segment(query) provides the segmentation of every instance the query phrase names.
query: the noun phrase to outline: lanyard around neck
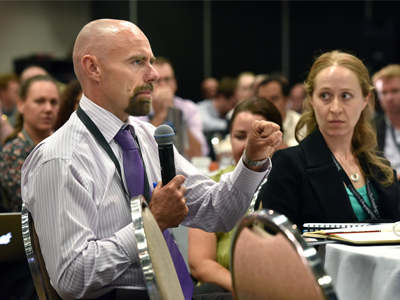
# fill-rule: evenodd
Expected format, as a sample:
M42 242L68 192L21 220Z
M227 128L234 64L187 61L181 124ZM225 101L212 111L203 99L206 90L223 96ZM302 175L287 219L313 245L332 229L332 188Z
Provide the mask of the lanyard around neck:
M367 195L371 203L371 205L373 209L373 211L370 209L366 202L354 187L346 173L340 165L332 153L332 158L335 164L342 179L346 185L350 190L359 203L369 216L369 218L374 219L380 219L380 215L377 206L376 202L377 202L372 190L371 185L371 184L368 178L365 178L366 183Z
M116 168L121 179L123 188L126 195L129 195L123 183L120 164L117 158L111 148L109 144L106 140L103 135L98 128L86 113L81 109L80 105L78 105L77 114L80 119L87 128L93 135L97 141L100 145L106 152L115 165ZM141 158L144 170L145 182L144 192L144 196L149 204L150 198L150 192L148 180L145 166L143 162L143 158L141 152L137 139L134 139L138 146L138 151ZM131 195L131 197L138 196L136 195Z

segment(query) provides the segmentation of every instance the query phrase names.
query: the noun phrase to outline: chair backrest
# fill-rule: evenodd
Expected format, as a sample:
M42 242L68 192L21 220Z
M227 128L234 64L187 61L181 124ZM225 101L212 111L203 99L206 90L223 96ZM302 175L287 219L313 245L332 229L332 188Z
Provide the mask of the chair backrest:
M60 297L52 286L48 274L44 260L42 255L38 237L35 230L34 222L30 213L26 207L24 203L22 206L22 228L25 251L30 269L38 296L40 300L56 300L61 299Z
M308 300L337 299L332 286L330 276L326 275L316 251L313 247L307 245L297 229L284 215L277 214L270 210L262 210L250 214L244 217L239 224L232 241L231 254L231 266L232 282L237 300L247 299L245 300L272 299L276 300L285 299Z
M180 284L170 253L167 245L158 224L151 213L143 196L141 196L131 198L131 211L136 242L137 249L139 254L139 259L142 267L144 279L147 285L149 296L151 300L161 299L166 300L184 300L184 298Z

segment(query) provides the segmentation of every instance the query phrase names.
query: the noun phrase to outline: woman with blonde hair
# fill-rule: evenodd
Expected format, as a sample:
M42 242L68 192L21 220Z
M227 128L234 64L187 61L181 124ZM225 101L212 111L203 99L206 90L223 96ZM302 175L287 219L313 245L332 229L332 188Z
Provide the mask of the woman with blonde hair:
M260 192L259 197L262 201L263 207L275 210L285 215L301 229L304 223L317 222L350 222L368 219L387 219L400 220L399 206L400 194L395 172L387 160L377 154L377 143L372 116L374 104L374 95L367 69L361 61L353 55L337 51L322 54L315 62L304 85L308 95L304 103L304 112L296 128L296 137L301 143L297 146L276 152L272 158L273 168L266 183ZM306 136L302 141L299 135L304 127L306 132Z
M53 78L47 75L39 75L28 79L22 84L20 92L20 98L17 102L18 115L14 130L6 140L6 144L1 151L0 170L0 179L3 195L3 199L9 209L15 212L20 212L22 204L21 193L21 168L26 159L35 146L53 133L53 128L57 115L59 107L59 94L56 82Z

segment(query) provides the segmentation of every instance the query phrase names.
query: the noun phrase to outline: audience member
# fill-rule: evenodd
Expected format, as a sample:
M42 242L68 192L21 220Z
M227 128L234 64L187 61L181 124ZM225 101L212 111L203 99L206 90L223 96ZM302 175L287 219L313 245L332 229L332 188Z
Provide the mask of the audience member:
M3 148L1 153L0 168L0 181L3 192L4 200L13 212L20 212L22 204L21 195L21 167L31 151L41 141L51 135L58 111L59 103L59 95L55 80L48 76L39 75L31 78L24 82L21 87L20 98L17 103L17 107L19 112L14 130L7 139L7 143Z
M255 77L253 73L251 72L244 72L240 73L237 79L238 82L235 95L239 103L240 102L250 98L252 95L253 85Z
M49 75L47 71L41 67L33 65L31 66L29 66L23 70L20 77L21 77L21 81L22 83L26 81L27 79L40 75Z
M260 74L256 75L254 80L253 87L253 96L257 96L257 94L260 83L268 79L269 77L269 75L265 74Z
M201 115L198 108L195 103L190 100L185 100L175 95L177 88L177 82L171 62L163 57L158 57L153 66L161 78L155 83L155 87L153 95L152 110L148 116L138 118L143 121L150 122L156 127L165 123L168 116L168 107L174 107L182 111L183 115L183 118L186 122L188 134L189 148L186 152L187 157L191 158L195 156L202 156L208 154L209 150L203 131Z
M237 104L243 101L252 97L253 91L253 85L255 77L253 73L251 72L243 72L238 75L237 80L237 87L235 92L235 96L237 100ZM226 115L226 120L231 120L232 115L233 113L233 109L231 109Z
M213 139L215 138L222 140L228 133L228 126L229 122L226 118L227 113L231 111L237 103L237 99L235 95L235 91L237 86L237 80L230 77L223 77L219 85L217 95L214 99L207 99L197 103L202 117L204 133L209 147L209 152L208 156L215 162L217 158L214 148Z
M217 96L217 92L219 84L218 80L214 78L210 77L211 78L207 78L202 82L201 86L203 99L211 99Z
M378 149L383 152L385 157L390 161L392 166L397 172L398 179L400 180L400 65L389 65L381 70L373 76L373 80L377 89L381 106L384 113L376 115L375 121L377 132Z
M313 64L305 84L308 96L305 101L304 112L296 128L297 137L302 126L306 128L306 136L298 146L275 152L273 159L273 169L259 195L263 206L285 215L302 230L304 223L351 222L368 219L384 219L399 220L399 184L395 178L396 173L385 158L378 156L376 152L377 144L375 131L373 127L372 116L374 101L374 96L367 69L359 59L349 54L334 51L321 55Z
M233 292L231 279L231 275L229 271L230 253L231 240L235 229L227 233L210 233L199 229L189 228L189 263L192 275L201 282L201 286L196 287L194 294L203 294L217 292ZM235 107L231 122L231 141L234 159L236 164L227 167L211 177L214 181L219 182L222 175L233 171L240 160L247 145L248 140L252 132L252 125L255 120L262 120L274 122L280 126L282 125L281 117L280 113L271 101L258 97L254 97L240 103ZM278 149L282 149L286 146L282 145ZM235 202L235 199L230 200Z
M307 93L305 89L303 84L299 83L298 83L292 87L290 91L289 100L289 109L290 109L300 114L302 113L303 109L303 103L306 97L307 97Z
M3 113L2 118L8 121L12 127L15 125L16 116L17 112L16 105L19 95L19 91L20 85L18 76L14 74L3 74L0 78L0 93L1 109Z
M283 124L283 128L285 132L284 141L289 147L294 146L298 144L295 137L295 130L297 123L300 118L300 114L292 110L287 110L287 105L289 98L289 85L286 79L280 76L271 76L270 78L261 82L258 88L257 95L264 98L272 101L280 112L282 116Z
M184 158L175 151L176 176L164 187L161 182L161 172L158 157L158 146L153 137L156 127L129 116L147 115L151 108L153 84L160 77L154 67L154 59L149 42L141 30L130 22L122 20L99 19L85 25L76 39L73 54L75 73L82 86L83 94L77 111L58 131L35 148L23 166L22 175L22 193L24 202L32 215L40 242L43 256L52 285L60 296L67 299L94 298L111 299L123 289L125 293L136 294L136 299L148 299L142 271L139 263L129 203L130 198L148 192L144 185L148 180L151 193L147 198L151 211L161 230L168 236L168 229L180 225L199 227L208 231L229 231L245 212L259 183L268 173L270 166L268 157L281 142L281 133L278 125L264 121L255 121L247 144L246 151L235 170L216 183L200 173ZM129 143L128 148L133 147L135 135L146 172L134 170L132 177L118 175L117 165L124 171L123 156L128 155L119 144ZM101 145L109 149L115 158L115 165ZM94 136L88 131L91 126L97 127L100 132ZM178 277L188 279L183 273L179 272ZM96 139L105 140L105 144L99 144Z
M228 122L225 117L228 112L236 106L237 100L235 96L235 92L237 85L237 81L230 77L223 77L220 82L216 96L216 97L208 99L202 101L197 103L200 111L203 122L203 130L206 132L227 132Z
M82 96L82 89L80 84L78 80L74 80L69 83L64 91L61 96L61 102L60 107L54 129L57 130L67 122L71 115L77 108L80 100Z

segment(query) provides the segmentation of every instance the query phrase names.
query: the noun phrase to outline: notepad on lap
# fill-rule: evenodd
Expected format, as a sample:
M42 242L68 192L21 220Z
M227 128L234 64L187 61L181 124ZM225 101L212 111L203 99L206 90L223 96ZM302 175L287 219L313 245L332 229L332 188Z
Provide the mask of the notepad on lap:
M338 241L346 243L359 245L378 244L400 244L400 237L394 234L392 230L394 224L387 224L383 225L369 226L361 228L336 229L311 232L306 232L302 235L305 237L308 237Z

